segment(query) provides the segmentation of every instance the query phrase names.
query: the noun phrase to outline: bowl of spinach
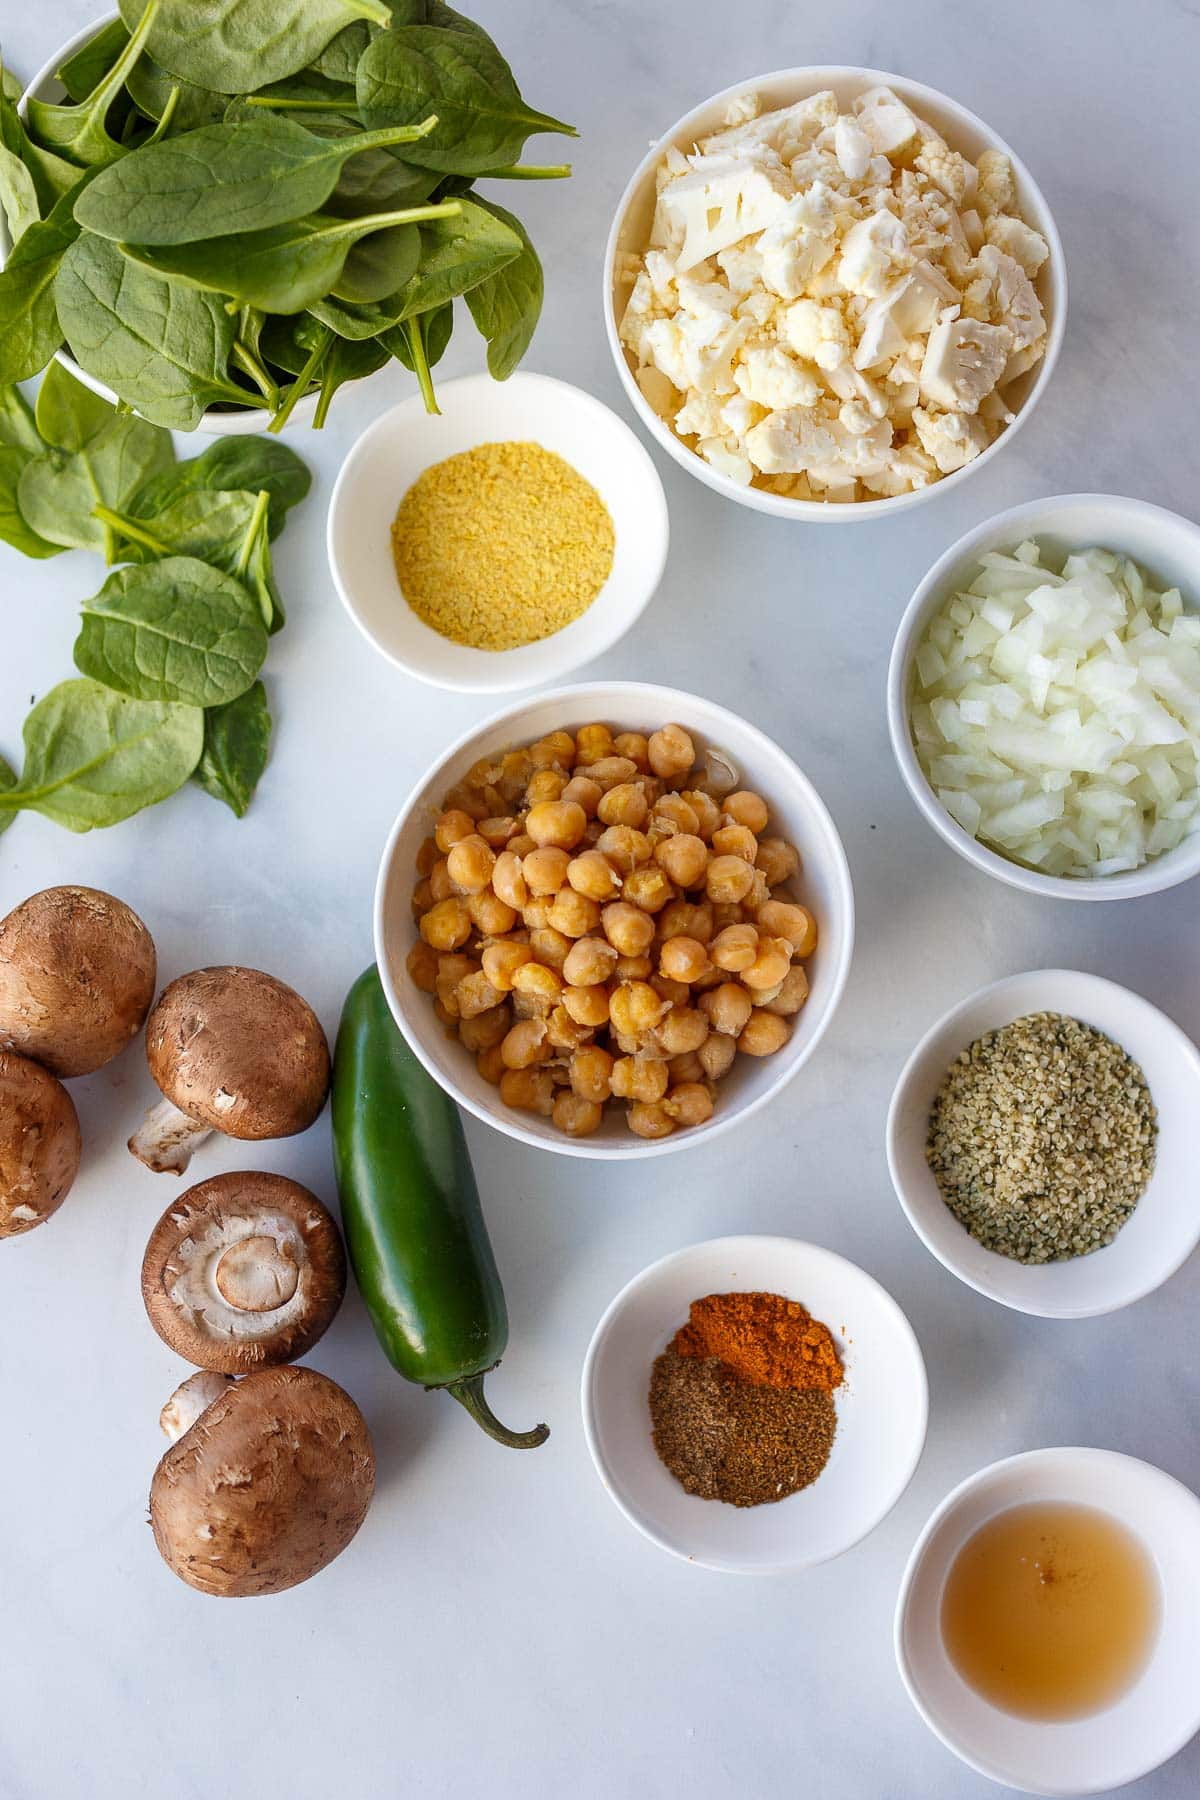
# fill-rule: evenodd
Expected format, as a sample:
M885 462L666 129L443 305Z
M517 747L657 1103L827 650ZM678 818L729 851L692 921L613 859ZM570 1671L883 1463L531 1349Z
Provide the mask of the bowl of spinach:
M521 160L528 137L574 129L527 104L503 55L480 27L439 0L206 0L122 0L121 10L94 23L49 61L18 101L7 76L0 97L0 203L8 233L0 284L0 384L27 379L57 356L91 389L162 427L220 433L273 430L306 416L319 428L339 387L367 377L395 359L412 372L429 411L438 409L432 371L450 339L458 298L485 342L489 373L502 380L520 363L539 318L543 281L538 255L518 218L476 184L568 176L569 166Z

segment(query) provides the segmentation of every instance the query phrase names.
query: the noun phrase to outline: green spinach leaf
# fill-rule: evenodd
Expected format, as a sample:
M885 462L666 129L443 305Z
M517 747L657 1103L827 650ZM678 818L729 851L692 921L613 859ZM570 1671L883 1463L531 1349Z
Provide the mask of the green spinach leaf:
M93 548L107 555L109 540L106 528L92 513L99 504L119 510L152 474L163 468L174 455L169 437L140 419L111 412L107 423L74 452L51 451L29 461L19 476L17 498L22 516L40 536L63 547Z
M409 224L389 228L372 233L353 245L332 292L336 298L357 303L369 303L386 298L404 285L416 272L422 253L421 237L417 226Z
M30 459L25 450L8 445L0 445L0 539L30 558L43 559L59 554L63 547L49 542L32 529L20 510L18 491L20 475Z
M171 118L171 129L176 135L218 122L223 118L229 98L164 70L144 52L127 76L126 89L137 108L150 119L161 121L170 103L172 92L178 92Z
M187 780L198 762L203 746L204 716L200 708L137 702L89 680L72 680L55 687L27 716L23 729L25 760L20 780L0 793L0 817L24 808L36 811L77 833L112 825L169 796Z
M359 379L374 372L387 362L389 353L381 339L373 338L356 342L336 337L321 367L320 396L313 421L314 429L320 429L324 426L330 405L338 389L347 382Z
M112 405L95 393L56 360L48 367L38 390L35 414L40 453L47 447L69 452L80 451L112 423L115 415ZM162 452L168 461L174 453L169 438L164 435Z
M439 120L432 133L406 150L406 159L417 165L451 174L475 174L516 161L528 136L542 131L576 135L573 127L525 105L508 65L485 34L416 24L382 33L368 46L358 66L356 85L362 119L369 127L415 123L433 111Z
M346 25L360 18L383 27L390 23L389 9L378 0L163 0L147 46L161 67L229 94L248 93L266 83L279 80L307 66ZM128 24L140 11L140 0L121 0L121 13Z
M522 255L522 237L499 217L472 198L460 200L458 216L445 217L422 227L423 255L421 265L409 282L383 305L399 321L431 309L466 292Z
M57 311L55 288L64 255L79 234L73 218L70 194L57 202L47 219L31 223L15 245L0 276L0 382L8 383L27 379L45 367L61 343L63 335Z
M263 682L257 680L244 694L222 706L211 708L205 714L204 747L193 778L213 798L226 803L238 818L244 817L268 760L272 723Z
M123 89L126 77L141 53L162 0L149 0L137 26L115 62L81 104L53 103L30 97L25 112L31 137L41 146L81 166L88 167L112 163L123 154L120 142L109 135L107 124L111 108Z
M41 206L33 174L26 165L17 149L11 147L0 127L0 209L4 214L11 242L15 245L25 231L41 218Z
M371 303L362 305L339 302L328 296L314 303L307 309L312 318L326 326L338 336L354 341L362 341L379 335L396 322L395 314L386 303Z
M487 343L487 362L490 375L502 381L514 372L528 348L540 317L544 287L542 266L526 230L514 215L489 200L476 202L517 235L522 245L521 253L497 272L466 292L466 303L477 328Z
M208 406L221 400L244 406L247 394L227 376L228 361L237 327L219 295L168 281L124 258L117 244L84 232L65 254L54 285L59 323L78 363L157 425L184 430L193 430Z
M96 515L112 531L116 545L115 560L143 563L170 556L183 556L203 560L226 573L236 575L243 544L256 517L257 495L237 490L215 492L199 489L183 493L148 518L133 507L119 510L103 506L96 508Z
M44 447L28 403L19 389L12 385L0 386L0 446L21 450L27 457L41 455Z
M82 626L75 647L75 662L81 673L135 699L201 706L221 705L243 693L252 684L267 654L267 632L255 599L241 583L195 557L173 556L142 566L130 565L113 572L96 597L84 602Z
M268 529L272 539L282 530L288 510L306 497L311 485L311 473L294 451L266 436L217 438L201 455L175 465L152 478L134 496L130 510L141 518L153 520L162 510L187 493L202 490L222 491L241 490L255 495L264 490L269 494Z
M121 19L113 19L101 28L76 52L59 66L57 73L71 101L79 105L90 96L121 57L129 41L129 33Z
M326 80L344 87L353 88L359 60L379 28L365 20L358 20L342 28L307 65L310 71Z
M0 755L0 794L16 786L17 778L14 771L4 758ZM0 836L11 825L15 816L15 811L0 811Z

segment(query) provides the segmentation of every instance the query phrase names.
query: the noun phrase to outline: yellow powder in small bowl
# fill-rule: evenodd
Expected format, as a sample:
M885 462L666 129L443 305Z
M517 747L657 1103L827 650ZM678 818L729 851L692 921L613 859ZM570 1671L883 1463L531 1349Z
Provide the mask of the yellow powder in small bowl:
M512 649L552 635L579 617L597 597L612 568L615 532L609 512L595 489L564 459L533 442L484 443L427 468L404 496L392 526L393 557L402 593L416 615L442 635L458 643L492 651Z

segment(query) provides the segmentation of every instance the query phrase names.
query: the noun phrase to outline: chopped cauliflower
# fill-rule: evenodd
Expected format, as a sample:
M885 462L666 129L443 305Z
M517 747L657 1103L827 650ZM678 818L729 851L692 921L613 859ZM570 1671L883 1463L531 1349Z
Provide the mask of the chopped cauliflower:
M987 242L1013 258L1030 278L1035 277L1049 256L1049 246L1040 234L1017 217L1006 214L998 214L989 218L983 232ZM977 251L980 244L973 246Z
M780 346L754 347L745 353L735 372L735 380L741 393L760 406L772 410L815 406L822 393L822 385L803 364Z
M935 414L918 407L913 412L914 427L922 447L933 459L940 473L951 473L975 458L988 446L990 439L987 427L979 417L957 412Z
M934 405L948 411L976 412L980 402L994 387L1008 359L1012 346L1011 335L1007 328L960 317L943 319L932 331L927 342L919 379L921 397Z
M832 370L848 359L851 351L850 335L844 316L836 307L822 305L810 299L799 299L786 310L784 325L787 342L798 355L826 370Z

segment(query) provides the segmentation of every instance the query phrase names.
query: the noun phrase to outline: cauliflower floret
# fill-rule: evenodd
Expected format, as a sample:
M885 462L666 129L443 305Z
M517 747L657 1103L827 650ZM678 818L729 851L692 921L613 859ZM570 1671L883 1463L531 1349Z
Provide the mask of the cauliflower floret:
M1045 354L1047 337L1042 336L1029 345L1010 356L998 381L998 385L1005 385L1040 362Z
M735 440L714 438L700 441L697 446L699 454L718 472L739 485L748 486L753 478L754 470L752 464Z
M734 372L734 378L741 393L758 404L771 410L815 406L823 390L811 372L780 346L754 347L746 350Z
M761 419L768 409L749 398L743 392L721 403L720 415L724 431L736 439L742 439Z
M789 107L776 109L758 116L751 121L713 135L702 141L700 148L706 154L726 155L733 153L753 152L764 146L774 151L786 161L813 140L824 128L835 123L838 113L836 97L830 90L824 90Z
M639 367L635 377L643 397L658 416L665 419L671 418L680 406L680 396L678 391L665 375L651 364L647 363Z
M644 270L635 281L621 319L619 330L620 340L636 353L642 363L648 360L643 346L646 327L655 320L664 316L666 309L659 304L648 274Z
M689 171L662 190L658 207L682 234L682 243L675 259L680 273L768 226L785 207L789 194L787 178L782 169L772 167L762 158L738 158L731 156L705 155L694 157Z
M908 237L904 223L882 205L876 212L855 224L842 241L842 252L837 271L840 283L847 291L872 297L883 294L897 271L910 259Z
M996 213L1013 213L1016 209L1016 193L1010 160L1004 152L990 150L982 153L977 161L978 188L976 206L981 216L986 220Z
M1019 351L1026 348L1045 332L1045 321L1041 304L1027 274L1017 260L988 243L979 252L977 264L990 283L992 294L992 321L1007 326L1012 335L1012 349Z
M724 123L730 127L742 125L758 118L760 110L760 101L757 95L750 90L736 96L727 104L724 115Z
M725 428L722 416L723 400L719 395L692 390L687 395L684 403L675 416L674 425L679 435L706 438L717 437L724 433Z
M1039 233L1020 219L1006 214L997 214L988 219L984 232L987 242L1014 259L1032 279L1049 257L1049 246Z
M891 497L927 486L936 476L936 466L919 444L910 442L894 448L883 468L877 472L863 475L862 480L863 486L880 497Z
M985 240L985 228L978 212L971 208L959 213L959 222L970 252L975 255Z
M967 319L946 317L939 321L929 336L918 382L922 399L946 412L974 413L983 397L992 391L1003 371L1013 345L1008 328Z
M914 167L920 171L958 207L963 201L967 186L967 164L962 156L948 147L940 138L930 137L922 145L914 161Z
M919 407L913 412L913 423L922 446L933 459L941 473L951 473L973 460L989 445L990 437L986 424L978 417L956 412L933 414Z
M799 299L787 308L784 318L784 334L789 345L798 355L825 370L831 370L848 360L851 352L850 335L843 314L834 307L821 305L810 299Z
M675 283L675 262L662 250L648 250L645 257L644 273L649 280L657 307L664 311L672 311L678 302Z
M894 162L906 159L918 150L922 135L922 129L916 117L890 88L881 85L858 96L853 103L860 125L870 140L873 150Z
M750 294L761 281L761 263L756 244L740 244L723 250L717 254L716 261L724 274L731 291L738 299Z
M756 245L761 261L762 278L767 287L782 298L795 299L803 293L806 284L834 255L836 237L830 192L824 183L816 182L806 192L796 195L774 222L761 233Z
M870 139L860 124L846 114L837 119L834 129L834 154L843 174L851 181L860 181L868 174L873 148Z
M773 411L745 436L745 450L755 467L765 474L802 473L812 465L837 459L837 442L829 421L819 412L805 407Z
M863 404L875 419L886 418L888 411L887 398L880 388L849 362L845 362L823 373L829 387L839 400Z
M774 317L779 308L780 302L776 296L763 287L759 287L738 303L736 309L738 316L761 328L767 327Z

